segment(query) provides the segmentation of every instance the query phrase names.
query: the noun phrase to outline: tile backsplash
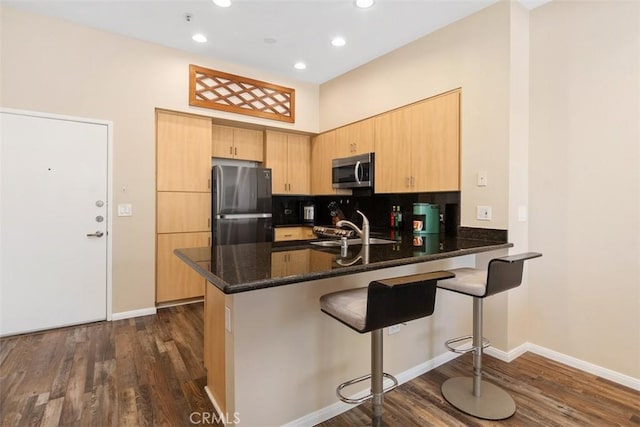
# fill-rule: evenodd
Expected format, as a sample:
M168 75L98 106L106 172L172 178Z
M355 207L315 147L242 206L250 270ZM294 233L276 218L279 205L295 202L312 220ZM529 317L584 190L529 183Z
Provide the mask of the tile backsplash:
M390 214L393 206L400 206L403 217L403 228L410 230L412 226L412 219L413 203L430 203L439 205L443 220L440 230L448 235L455 235L460 221L459 211L460 199L460 192L419 193L395 194L371 194L366 190L361 190L350 196L320 196L308 197L274 196L273 208L274 212L274 225L292 224L296 222L284 222L285 220L296 221L291 218L284 218L282 213L286 209L292 209L297 201L299 215L301 215L301 206L311 203L315 204L315 224L322 225L332 225L332 211L361 226L361 218L355 211L359 209L366 214L370 221L372 231L387 231L390 227ZM301 223L301 216L296 220Z

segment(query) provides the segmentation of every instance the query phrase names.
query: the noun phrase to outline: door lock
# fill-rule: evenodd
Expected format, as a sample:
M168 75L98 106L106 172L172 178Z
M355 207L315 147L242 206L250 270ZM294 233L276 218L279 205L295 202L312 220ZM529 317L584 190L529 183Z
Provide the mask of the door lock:
M91 233L86 235L88 237L101 237L105 234L101 231L96 231L95 233Z

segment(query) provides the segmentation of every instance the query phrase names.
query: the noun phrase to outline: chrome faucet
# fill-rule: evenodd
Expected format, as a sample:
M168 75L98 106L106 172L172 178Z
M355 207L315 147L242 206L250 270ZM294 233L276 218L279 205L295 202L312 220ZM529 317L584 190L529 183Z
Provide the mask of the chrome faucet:
M367 217L359 210L355 211L362 216L363 222L362 229L358 228L353 222L346 220L341 220L336 223L336 227L341 227L346 226L354 230L359 237L360 237L362 242L362 246L369 246L370 238L370 230L369 221Z

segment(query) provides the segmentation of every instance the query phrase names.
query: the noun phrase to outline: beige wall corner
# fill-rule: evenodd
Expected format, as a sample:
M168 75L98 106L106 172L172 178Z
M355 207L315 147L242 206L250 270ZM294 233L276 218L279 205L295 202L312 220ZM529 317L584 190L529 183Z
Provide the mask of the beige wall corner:
M510 25L509 126L509 176L508 199L508 219L509 241L514 243L511 254L529 251L528 243L529 231L527 216L529 201L529 110L529 70L530 66L529 31L529 11L519 2L510 2ZM521 286L508 292L506 344L504 350L509 351L528 341L528 286L526 272L530 262L525 262L525 274Z

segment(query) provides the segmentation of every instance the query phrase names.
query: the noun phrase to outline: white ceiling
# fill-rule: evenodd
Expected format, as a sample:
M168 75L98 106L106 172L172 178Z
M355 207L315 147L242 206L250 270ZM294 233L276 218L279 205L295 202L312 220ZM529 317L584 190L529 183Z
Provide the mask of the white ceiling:
M1 2L32 12L59 18L135 38L186 51L264 70L287 77L315 83L322 83L425 35L495 3L498 0L377 0L373 7L366 9L355 8L354 0L234 0L230 8L219 8L210 0L186 1L154 0L4 0ZM346 39L347 44L339 49L330 44L331 39L339 35ZM199 44L190 39L194 33L203 33L208 39L207 43ZM308 65L306 70L296 70L293 66L296 61L303 61ZM530 7L543 0L525 0L534 3ZM191 14L191 21L187 22L185 14ZM274 39L276 43L267 43L264 39Z

